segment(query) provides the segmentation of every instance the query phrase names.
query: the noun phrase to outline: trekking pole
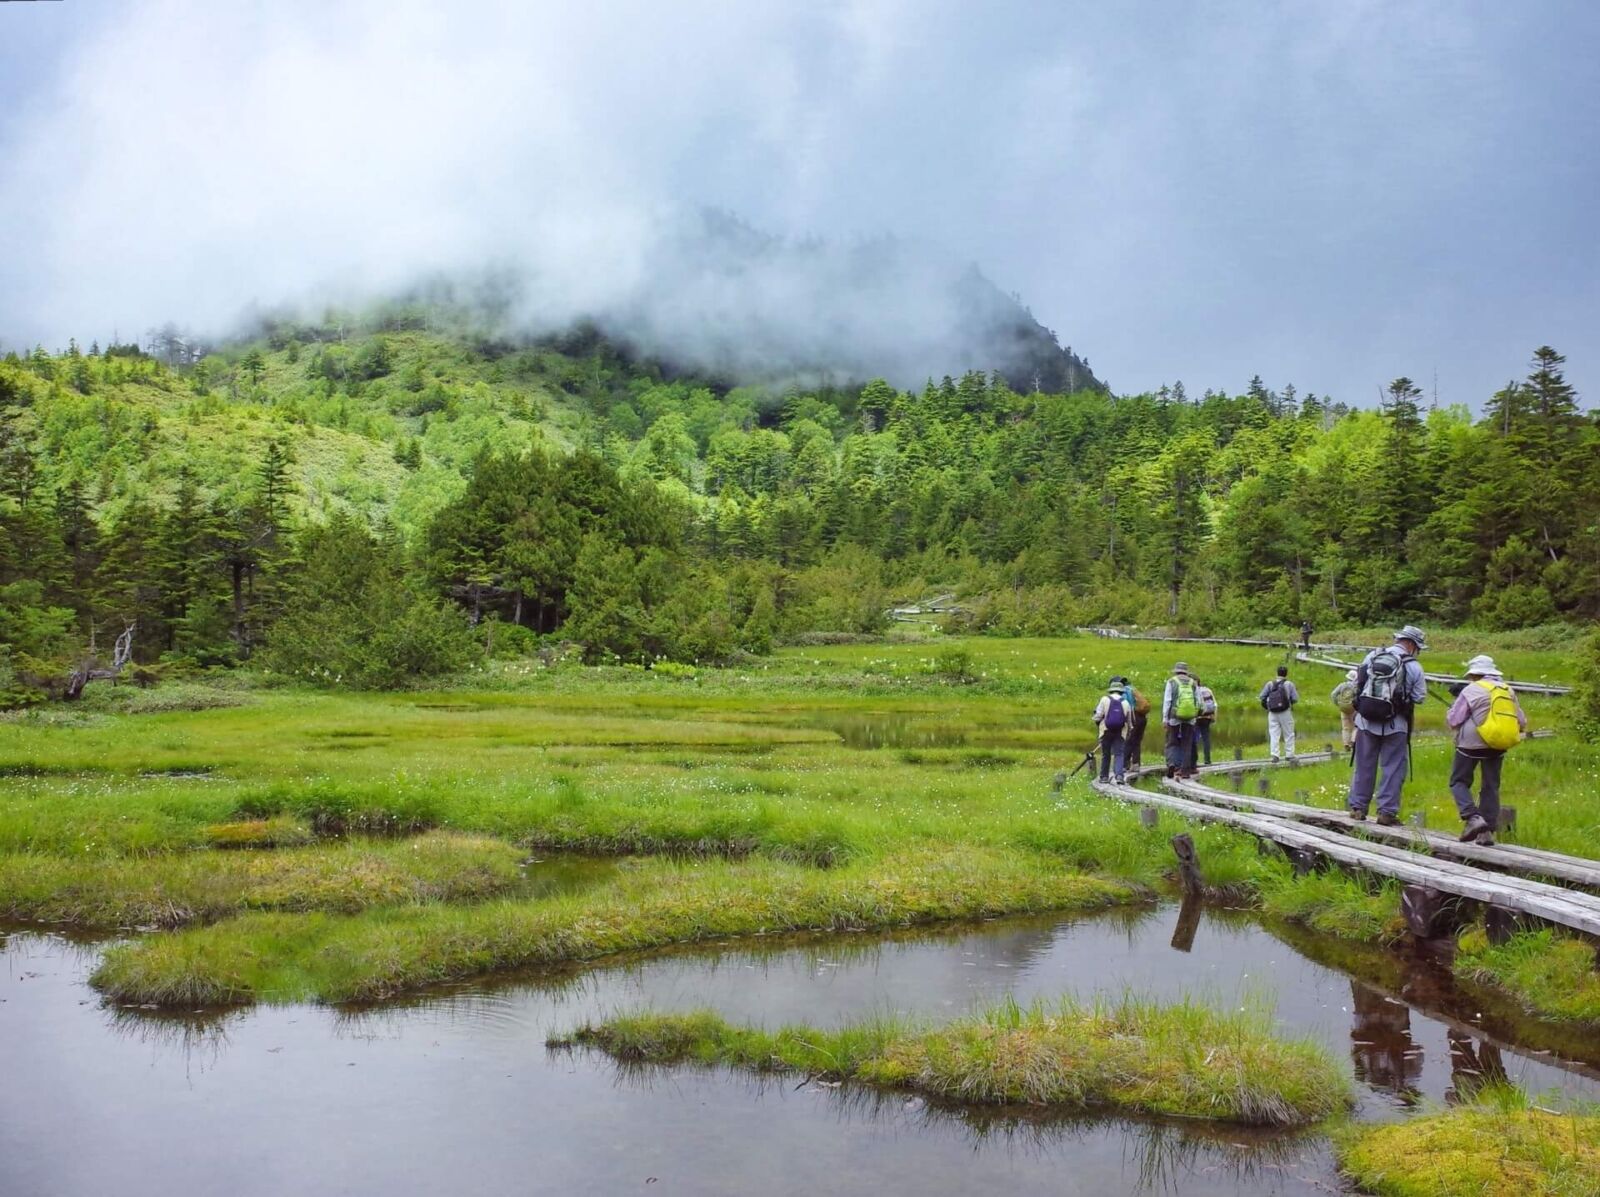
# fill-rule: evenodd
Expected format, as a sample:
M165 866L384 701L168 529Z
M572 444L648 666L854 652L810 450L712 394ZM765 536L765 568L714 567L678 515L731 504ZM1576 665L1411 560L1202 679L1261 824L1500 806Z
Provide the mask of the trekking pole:
M1095 753L1094 749L1090 749L1085 754L1083 758L1068 776L1069 780L1074 777L1087 765L1092 766L1095 762Z

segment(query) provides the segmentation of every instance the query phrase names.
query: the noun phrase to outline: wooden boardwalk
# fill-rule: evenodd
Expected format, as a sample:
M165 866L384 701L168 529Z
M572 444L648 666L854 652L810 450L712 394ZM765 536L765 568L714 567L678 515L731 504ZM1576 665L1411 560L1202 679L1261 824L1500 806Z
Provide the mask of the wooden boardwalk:
M1506 679L1506 683L1519 693L1552 696L1569 695L1571 687L1552 684L1525 682ZM1334 658L1301 652L1297 652L1295 658L1298 662L1329 667L1347 671L1357 666L1359 662L1344 661ZM1466 683L1466 677L1426 671L1423 675L1427 681L1442 684Z
M1594 937L1600 937L1600 896L1523 876L1492 872L1483 866L1491 862L1441 858L1407 847L1355 838L1347 832L1283 813L1234 808L1246 800L1190 782L1165 781L1166 793L1095 781L1092 786L1107 797L1134 804L1168 809L1195 821L1221 823L1251 833L1310 859L1319 859L1397 879L1407 886L1465 899L1528 916ZM1600 862L1563 857L1569 868L1600 867ZM1545 860L1546 875L1557 862ZM1431 852L1434 848L1424 840L1418 845ZM1207 791L1203 797L1190 791Z

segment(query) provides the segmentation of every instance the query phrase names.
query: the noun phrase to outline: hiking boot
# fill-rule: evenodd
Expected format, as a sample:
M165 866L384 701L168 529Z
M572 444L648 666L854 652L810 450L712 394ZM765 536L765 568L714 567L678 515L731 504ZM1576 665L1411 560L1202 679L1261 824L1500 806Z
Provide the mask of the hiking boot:
M1270 756L1270 764L1280 764L1280 758L1276 755Z
M1378 826L1389 827L1399 826L1402 822L1398 817L1387 814L1380 814L1375 821Z
M1115 784L1121 786L1126 784L1125 778L1122 774L1115 777Z
M1367 810L1361 810L1349 809L1350 818L1355 821L1366 821L1368 817Z
M1459 842L1481 841L1480 837L1491 830L1486 820L1477 814L1468 818L1459 837Z

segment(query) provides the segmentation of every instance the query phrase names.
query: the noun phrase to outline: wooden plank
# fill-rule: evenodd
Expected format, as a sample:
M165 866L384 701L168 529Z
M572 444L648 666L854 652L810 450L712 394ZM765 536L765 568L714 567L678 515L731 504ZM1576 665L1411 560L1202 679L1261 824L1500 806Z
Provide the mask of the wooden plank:
M1285 819L1234 811L1191 799L1095 781L1096 791L1121 801L1162 806L1199 821L1224 823L1291 847L1314 850L1339 863L1393 877L1405 883L1425 885L1477 901L1502 905L1589 935L1600 936L1600 898L1530 881L1485 873L1477 869L1374 844L1357 843L1346 836Z
M1524 682L1506 679L1506 684L1520 693L1550 696L1559 696L1569 694L1572 687L1545 683ZM1359 662L1342 661L1337 659L1299 652L1295 654L1297 661L1347 671L1358 666ZM1425 681L1446 685L1467 682L1465 677L1424 670Z
M1500 868L1525 876L1542 876L1600 889L1600 861L1514 845L1498 844L1492 847L1460 842L1453 836L1413 828L1380 826L1373 822L1356 821L1347 811L1312 807L1280 800L1246 797L1191 783L1174 782L1174 788L1193 798L1239 809L1339 828L1403 844L1424 844L1431 853L1453 859Z

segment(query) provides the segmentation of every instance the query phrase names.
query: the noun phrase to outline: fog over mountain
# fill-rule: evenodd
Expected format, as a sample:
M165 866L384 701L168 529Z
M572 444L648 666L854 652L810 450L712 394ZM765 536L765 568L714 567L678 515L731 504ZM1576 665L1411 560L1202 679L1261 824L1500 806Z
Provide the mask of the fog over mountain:
M1233 0L1192 8L845 0L803 5L607 0L581 5L354 0L343 3L78 0L0 9L0 347L136 335L169 319L217 337L248 310L393 295L427 278L502 270L525 278L522 315L532 328L597 314L631 337L720 368L888 373L903 381L986 363L1031 375L1079 369L1048 349L1012 294L1126 392L1175 381L1240 390L1251 374L1361 403L1397 374L1439 380L1442 401L1476 402L1523 368L1527 347L1548 342L1567 350L1579 389L1593 390L1584 343L1600 316L1600 244L1590 222L1600 166L1579 148L1600 111L1592 58L1600 49L1600 16L1591 6L1289 5ZM704 239L707 209L749 222ZM989 359L1018 334L1026 363Z

